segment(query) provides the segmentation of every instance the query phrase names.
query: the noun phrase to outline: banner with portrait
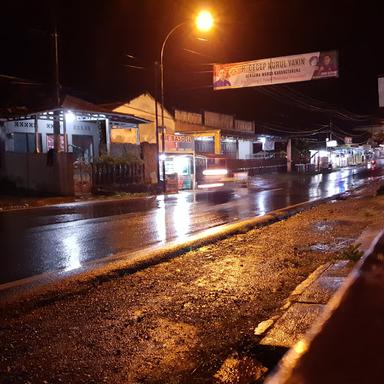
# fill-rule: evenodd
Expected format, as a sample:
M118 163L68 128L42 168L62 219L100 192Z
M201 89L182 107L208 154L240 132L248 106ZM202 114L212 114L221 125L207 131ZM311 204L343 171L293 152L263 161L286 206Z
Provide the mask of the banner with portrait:
M316 52L280 57L243 62L223 64L214 64L213 69L213 86L214 90L260 86L313 80L318 79L338 77L338 56L337 51L328 51L326 52Z

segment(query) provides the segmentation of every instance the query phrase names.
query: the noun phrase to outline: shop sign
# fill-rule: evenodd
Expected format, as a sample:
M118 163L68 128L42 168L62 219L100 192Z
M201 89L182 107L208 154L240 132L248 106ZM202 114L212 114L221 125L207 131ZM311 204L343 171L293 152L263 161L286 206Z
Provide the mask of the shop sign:
M328 140L326 143L326 147L337 147L337 141L335 140Z
M165 148L166 152L190 152L194 150L194 140L192 136L186 135L177 135L167 134L165 137Z
M352 137L347 137L347 135L344 139L344 143L347 145L352 144Z

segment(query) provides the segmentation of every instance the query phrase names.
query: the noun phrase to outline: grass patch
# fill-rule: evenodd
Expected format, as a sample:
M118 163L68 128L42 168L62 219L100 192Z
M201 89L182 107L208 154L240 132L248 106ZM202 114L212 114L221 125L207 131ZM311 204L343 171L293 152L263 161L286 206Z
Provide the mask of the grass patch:
M340 254L340 258L344 260L358 261L363 255L363 253L359 248L361 244L351 244Z

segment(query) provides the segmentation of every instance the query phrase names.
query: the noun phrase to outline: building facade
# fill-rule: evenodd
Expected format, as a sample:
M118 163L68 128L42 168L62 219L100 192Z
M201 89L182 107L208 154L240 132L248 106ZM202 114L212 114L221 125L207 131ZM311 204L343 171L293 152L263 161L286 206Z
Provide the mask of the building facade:
M11 111L3 115L1 121L1 130L0 177L9 179L21 188L49 193L70 195L74 192L73 181L74 163L78 160L87 163L95 162L102 154L110 155L113 148L112 132L116 129L125 130L136 138L136 145L139 146L139 124L146 124L147 120L127 114L109 112L93 104L67 95L59 107L33 111L26 111L16 114Z

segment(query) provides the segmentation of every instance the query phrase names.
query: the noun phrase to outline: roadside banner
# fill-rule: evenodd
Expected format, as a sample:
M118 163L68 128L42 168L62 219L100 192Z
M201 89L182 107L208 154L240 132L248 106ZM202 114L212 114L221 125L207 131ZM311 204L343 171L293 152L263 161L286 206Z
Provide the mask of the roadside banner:
M338 55L337 51L329 51L325 52L316 52L280 57L243 62L223 64L214 64L213 69L214 78L213 83L214 90L249 87L314 80L315 79L320 79L338 77Z

